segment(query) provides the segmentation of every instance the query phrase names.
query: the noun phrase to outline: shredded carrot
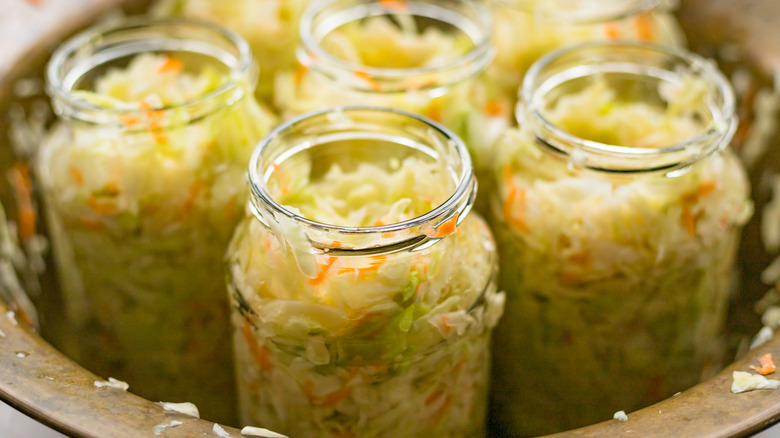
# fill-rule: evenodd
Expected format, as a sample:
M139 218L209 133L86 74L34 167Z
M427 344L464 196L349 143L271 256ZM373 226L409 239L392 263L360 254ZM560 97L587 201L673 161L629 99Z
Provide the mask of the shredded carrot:
M296 69L294 75L294 81L296 85L300 85L302 83L305 76L308 72L308 67L302 64L299 64L299 68Z
M427 88L437 84L438 80L434 78L428 78L426 79L415 79L408 81L403 84L402 88L408 90L417 90Z
M301 388L304 394L313 404L327 407L336 405L339 402L347 397L351 394L351 387L345 387L330 394L323 398L317 396L314 392L314 382L308 379Z
M95 197L90 196L86 201L86 204L95 212L99 214L104 214L106 215L115 213L117 210L115 205L111 204L102 203L98 201Z
M431 404L442 397L445 394L443 390L439 389L438 389L433 392L426 398L425 402L426 406Z
M405 1L401 0L380 0L380 4L385 8L397 11L406 11L410 8Z
M363 70L357 69L352 72L359 78L366 82L372 90L377 91L381 91L381 87L379 83L367 72Z
M615 22L607 22L605 25L605 29L606 37L610 40L614 41L620 39L621 33L620 26Z
M449 333L451 330L452 326L449 319L446 315L442 315L441 322L442 320L442 325L445 333Z
M329 246L335 248L339 248L343 246L343 243L339 241L334 241L330 242Z
M570 256L569 259L574 263L582 265L586 263L588 260L588 256L589 254L587 250L584 249Z
M498 101L493 100L488 102L485 108L485 111L489 116L496 117L504 115L506 111L504 105Z
M270 351L264 346L260 346L258 341L252 331L251 322L246 318L244 318L244 324L242 328L242 334L250 351L261 368L270 372L273 368L273 365L270 360Z
M652 42L654 38L655 33L653 19L650 13L644 13L637 16L635 20L635 24L637 32L638 37L641 42Z
M207 189L207 185L201 181L197 181L190 187L188 197L183 205L182 209L185 214L190 212L194 206L199 196Z
M424 231L424 233L432 237L440 238L445 237L456 232L458 227L457 226L458 212L453 217L444 222L440 224L436 230L432 232L428 231L429 232Z
M280 188L282 195L286 195L290 193L290 190L287 179L286 174L283 172L278 164L274 162L272 164L274 171L278 176L277 180L278 180Z
M696 219L688 206L684 206L682 211L682 215L681 219L684 227L690 236L694 236L696 233Z
M119 115L120 121L123 125L130 127L138 124L142 121L139 117L127 114Z
M78 186L83 186L84 182L84 178L82 174L75 166L71 166L69 169L71 176Z
M79 218L78 221L80 225L84 228L89 230L98 232L103 230L104 226L101 222L91 220L84 218Z
M327 407L334 406L346 398L351 394L351 387L345 387L341 389L334 392L330 394L322 400L321 405Z
M28 166L22 162L16 162L11 170L11 182L13 187L18 209L18 237L24 243L34 236L36 225L36 216L32 201L32 186Z
M145 115L149 122L147 126L150 132L157 143L162 145L167 143L167 136L162 130L162 120L165 112L161 110L154 110L148 102L144 100L139 103L139 107L145 111Z
M514 184L510 187L508 196L503 208L503 213L505 221L510 225L522 233L528 233L530 230L528 226L523 219L515 216L514 205L517 204L524 208L526 195L524 189L519 189Z
M318 262L319 270L317 277L309 279L309 285L317 285L322 283L325 279L327 273L331 266L333 265L337 258L335 257L327 257L327 261L323 264Z
M697 188L697 197L700 199L704 197L708 194L714 190L715 190L716 186L714 182L702 182Z
M167 57L163 63L157 68L157 74L171 74L178 73L182 72L184 67L183 63L180 59L172 57Z
M440 110L438 106L431 106L428 111L428 117L433 120L439 122L441 121L441 114Z
M759 358L760 367L756 367L751 365L751 368L757 372L762 375L766 375L774 373L776 369L775 365L772 359L772 353L768 353Z
M119 193L119 189L118 185L114 182L110 182L104 187L103 192L107 196L114 197L118 195Z

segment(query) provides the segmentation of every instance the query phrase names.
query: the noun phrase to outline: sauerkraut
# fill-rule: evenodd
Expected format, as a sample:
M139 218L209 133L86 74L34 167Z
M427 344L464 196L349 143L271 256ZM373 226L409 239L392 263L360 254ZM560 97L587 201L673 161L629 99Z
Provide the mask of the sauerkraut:
M585 2L578 0L489 0L493 18L493 40L497 50L496 58L488 70L487 81L500 87L510 98L515 99L524 74L533 63L543 55L564 46L591 41L633 41L666 45L685 45L685 38L674 16L663 6L651 7L659 1L616 0L607 2Z
M630 412L676 393L717 370L721 359L721 337L739 231L753 213L745 171L729 149L716 152L682 168L666 172L613 173L583 168L585 157L572 152L567 159L543 149L528 122L523 129L508 131L498 143L496 170L496 192L492 200L492 220L501 256L500 287L507 292L507 317L497 329L493 393L494 417L507 429L521 434L536 435L569 429L600 421L620 408ZM551 125L581 139L648 150L678 144L707 130L706 119L691 110L706 100L706 87L695 81L662 86L658 93L667 105L655 105L623 98L609 82L600 79L539 109Z
M459 220L457 214L434 229L424 226L418 232L428 242L399 252L383 245L384 232L376 244L377 252L352 254L338 250L347 244L336 240L328 243L328 250L315 251L298 223L262 223L252 215L241 223L229 248L230 291L236 311L233 315L242 422L262 425L290 436L345 437L473 437L483 435L489 370L488 339L503 309L503 294L497 293L492 278L495 267L495 249L491 234L483 220L473 214ZM327 166L320 160L276 164L267 184L274 198L289 211L313 221L353 227L367 227L393 224L425 214L446 200L453 191L451 176L440 163L410 157L382 162L345 159L342 153L337 163Z
M402 109L423 115L448 127L465 141L479 168L482 150L492 143L509 123L511 112L510 103L499 98L486 83L476 81L493 58L493 49L488 40L489 22L472 22L455 9L447 10L445 2L428 1L396 2L371 1L358 10L330 11L319 12L311 33L317 48L304 45L298 49L300 69L281 74L276 82L275 103L285 117L336 105L370 105ZM478 16L483 11L472 5ZM455 8L461 3L453 2L451 6ZM341 23L335 27L331 22Z
M223 259L233 228L242 216L247 193L243 178L252 146L270 129L271 117L257 105L245 80L233 78L225 65L210 65L189 53L135 55L124 68L109 68L94 80L93 86L72 90L71 99L87 103L110 122L94 124L65 119L54 128L39 157L38 170L48 208L54 250L71 333L65 351L95 373L119 377L131 383L137 393L151 399L195 402L207 416L232 421L234 387L229 340L228 308L224 295ZM236 81L236 89L227 95L211 94L231 81Z
M297 64L294 51L298 41L298 24L301 14L310 1L305 0L159 0L152 10L154 14L164 16L182 16L202 19L216 22L238 33L247 40L259 65L260 73L256 94L264 102L271 104L274 80L278 73L288 70L294 70Z

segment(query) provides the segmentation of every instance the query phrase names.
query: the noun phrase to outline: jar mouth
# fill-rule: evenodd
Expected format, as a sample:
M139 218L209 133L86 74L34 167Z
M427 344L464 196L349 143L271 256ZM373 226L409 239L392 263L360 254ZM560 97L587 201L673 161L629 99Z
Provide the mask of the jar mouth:
M728 145L736 129L735 96L729 82L711 61L684 50L638 43L598 42L578 45L557 50L544 56L531 66L520 89L520 97L515 113L517 123L522 127L525 116L532 121L538 143L561 155L570 156L577 154L577 164L590 169L613 172L639 172L669 170L683 167ZM694 78L707 84L714 97L707 102L706 110L711 119L698 134L668 145L657 147L636 147L604 143L579 137L559 127L546 116L543 108L546 97L560 86L574 80L595 77L607 74L624 75L637 82L649 77L661 84L669 84L680 87L686 78Z
M407 245L411 232L419 240L427 240L430 235L414 232L422 228L429 227L433 229L454 217L458 224L463 220L470 209L476 192L476 181L473 175L472 164L465 144L448 129L437 123L420 115L396 109L364 106L344 106L317 110L299 116L282 123L260 142L253 152L249 166L249 183L252 194L251 206L256 216L265 223L268 219L262 210L270 211L274 217L282 216L310 229L309 237L323 233L338 233L344 235L364 236L368 235L385 236L406 232L403 239L385 242ZM423 214L400 222L374 226L356 226L329 224L316 221L288 209L279 203L271 193L268 182L273 171L285 161L298 153L333 142L334 136L342 136L341 140L368 139L382 139L403 147L414 148L433 159L452 159L459 161L448 169L453 179L454 190L442 203ZM376 119L388 117L390 121L381 125L399 129L396 135L407 131L441 139L445 144L421 144L420 140L398 138L392 139L377 129L381 126ZM283 138L302 128L322 122L330 123L332 128L326 127L296 139L294 144L281 151L275 150ZM346 245L342 250L357 249Z
M614 20L618 20L638 14L650 11L659 6L662 0L602 0L594 1L572 0L494 0L503 5L521 10L541 20L560 21L579 24L591 24Z
M307 7L302 16L299 28L301 44L297 51L298 61L304 66L332 78L357 72L376 81L373 87L353 83L353 87L365 91L399 92L417 88L406 84L410 78L431 80L415 80L414 84L427 84L421 88L431 88L431 84L437 86L450 85L476 75L487 68L495 52L490 40L491 18L488 10L472 1L452 1L454 7L449 8L429 0L372 0L364 3L351 0L317 0ZM370 17L391 17L399 15L443 24L460 32L471 40L472 45L466 53L432 66L398 68L376 67L348 61L336 56L324 48L321 43L325 37L342 26Z
M191 114L193 119L204 116L217 109L211 103L219 101L229 105L239 100L254 87L257 77L251 50L247 42L237 34L220 26L196 19L169 18L159 19L135 17L89 29L69 39L54 52L46 68L47 91L60 109L61 116L96 124L110 124L119 120L121 116L132 116L146 114L149 110L160 111L185 110ZM96 104L74 96L79 80L92 71L117 60L142 54L169 51L201 54L229 69L225 82L213 90L182 103L146 108L118 108Z

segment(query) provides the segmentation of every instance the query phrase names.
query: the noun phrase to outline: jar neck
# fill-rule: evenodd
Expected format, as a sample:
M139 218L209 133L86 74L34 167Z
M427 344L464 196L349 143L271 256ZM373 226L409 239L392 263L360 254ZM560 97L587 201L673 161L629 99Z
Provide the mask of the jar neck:
M321 0L311 4L303 14L300 24L301 45L297 51L298 60L303 67L324 76L341 88L370 93L387 93L437 89L450 86L477 75L486 69L494 54L494 49L490 43L491 20L488 11L475 2L464 0L369 0ZM466 52L430 65L401 68L378 67L345 60L323 47L323 41L344 26L352 24L362 25L367 19L385 17L388 23L397 24L399 32L409 32L411 37L423 38L426 30L437 29L447 37L468 39L470 48ZM403 53L387 53L388 59L406 55Z
M257 73L248 44L236 34L223 28L204 22L180 19L153 20L153 19L126 19L117 25L92 28L68 40L55 51L46 68L47 90L51 97L56 112L62 119L96 125L128 129L126 120L153 119L156 127L185 123L197 120L238 101L251 92L257 80ZM128 106L103 105L79 97L79 91L93 91L95 80L115 68L123 68L137 55L158 53L185 57L192 60L192 65L184 65L183 69L213 67L225 73L225 81L215 89L188 101L168 106L158 104L138 105L128 102ZM178 113L176 117L167 117L174 112Z
M496 0L501 4L524 12L540 20L578 24L601 23L618 20L653 10L661 4L662 0L602 0L596 1L570 0Z
M280 240L303 239L309 247L334 254L368 254L385 253L424 247L450 235L465 218L470 210L476 194L476 182L468 152L463 142L447 129L418 115L398 110L367 107L338 107L309 113L290 120L275 129L256 148L250 160L249 171L249 182L252 194L250 206L256 218L273 231ZM350 158L352 166L375 162L376 157L389 161L402 159L410 156L441 164L453 190L447 193L442 203L421 215L405 221L378 226L340 225L321 223L283 206L269 187L269 181L302 160L320 164L328 159ZM371 154L365 153L367 147L371 148Z
M547 151L567 158L572 165L599 171L623 173L669 171L684 168L729 145L737 124L734 94L728 81L712 62L686 51L649 45L624 43L591 43L555 51L545 56L533 65L524 79L516 112L518 124L535 138L537 144ZM675 143L656 147L637 147L633 145L609 144L578 137L548 119L550 107L595 81L604 81L607 85L629 91L616 100L621 105L639 104L658 108L663 114L678 117L687 117L696 122L696 133ZM700 94L690 101L680 95L688 87L699 87ZM593 113L600 111L594 107Z

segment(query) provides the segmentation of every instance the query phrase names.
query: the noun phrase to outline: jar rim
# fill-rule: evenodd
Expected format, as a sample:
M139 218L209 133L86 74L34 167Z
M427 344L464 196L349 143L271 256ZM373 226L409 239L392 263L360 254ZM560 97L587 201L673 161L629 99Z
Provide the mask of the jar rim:
M147 48L122 51L115 56L102 59L96 63L88 65L74 78L69 77L78 65L66 68L66 63L74 57L79 57L79 51L101 41L104 37L123 32L143 30L149 28L169 28L173 26L183 26L208 32L221 38L235 49L235 55L215 46L224 56L220 58L212 54L206 54L230 68L231 73L225 82L215 89L188 101L172 105L150 108L155 111L169 111L179 109L195 109L204 103L229 94L241 88L240 81L249 76L251 86L254 64L252 52L247 42L235 32L223 27L204 20L189 18L162 18L132 17L123 19L119 23L113 22L92 27L68 39L55 50L48 63L45 72L47 91L53 99L65 105L68 109L64 115L83 121L95 123L104 123L104 118L89 116L90 112L99 111L111 118L126 115L145 114L149 109L137 108L114 108L98 105L73 96L75 82L89 71L105 63L120 57L150 52ZM84 60L95 57L96 52L84 56ZM187 40L181 36L170 38L174 40ZM235 62L230 62L224 58L233 58Z
M515 111L516 122L522 127L524 114L529 112L544 131L584 152L609 156L619 159L635 159L653 156L657 157L684 154L694 145L706 144L711 145L699 154L682 161L652 169L640 168L632 170L585 166L595 170L623 172L662 170L671 170L686 166L704 156L724 148L729 144L737 126L737 118L735 104L735 94L724 74L715 66L714 62L686 50L673 47L630 42L589 42L559 49L545 55L530 67L519 90L520 95ZM613 54L623 51L641 51L681 62L689 67L714 86L722 101L717 104L718 111L710 111L714 121L700 133L674 144L657 148L646 148L615 145L584 139L560 128L545 117L538 104L542 100L537 95L539 78L545 69L555 62L569 56L588 51L589 50L602 50L606 53ZM537 140L557 152L564 152L559 148L537 136ZM590 56L592 61L599 61L601 58ZM555 84L550 90L561 84Z
M486 68L494 54L490 32L492 20L488 10L475 2L461 1L464 6L469 8L474 14L473 18L467 17L454 9L449 9L432 4L430 0L373 0L349 6L345 10L358 9L369 14L356 14L328 29L328 33L345 24L370 16L377 16L393 14L395 10L394 4L400 5L407 15L426 17L445 22L459 29L473 41L473 47L466 53L439 65L423 67L397 68L375 67L350 62L333 55L322 47L314 31L317 27L315 21L319 14L326 12L328 7L345 0L316 0L306 8L299 22L299 36L301 45L296 52L301 64L327 75L331 76L333 71L344 72L359 72L375 79L392 81L411 76L419 76L464 71L460 74L456 74L445 84L454 83L477 74ZM452 21L422 14L424 11L435 12L451 18L457 16L470 24L470 29L464 29ZM405 88L387 90L390 91L405 91Z
M288 120L276 127L256 146L249 161L248 181L253 198L251 202L259 201L268 206L271 210L297 222L322 232L335 232L347 234L375 234L392 233L411 229L435 222L440 218L448 219L454 210L458 216L458 223L464 219L476 192L476 180L473 175L472 163L465 143L457 136L444 126L421 115L394 108L366 106L337 106L308 112ZM265 181L260 172L260 165L263 159L263 155L278 137L294 129L302 122L331 113L348 114L352 112L367 112L391 114L417 122L446 138L453 146L462 166L458 180L454 182L454 192L440 204L422 215L396 223L376 226L355 226L328 224L310 219L287 209L277 202L269 192Z

